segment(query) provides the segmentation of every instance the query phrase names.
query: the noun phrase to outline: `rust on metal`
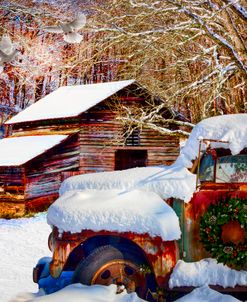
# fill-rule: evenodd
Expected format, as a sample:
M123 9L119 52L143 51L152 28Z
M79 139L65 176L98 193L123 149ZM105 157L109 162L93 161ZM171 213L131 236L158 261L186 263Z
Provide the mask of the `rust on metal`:
M53 258L50 267L50 272L53 277L58 277L61 273L72 250L88 239L95 236L119 236L122 238L129 239L140 247L145 254L147 259L155 274L159 286L164 286L167 281L167 275L171 272L177 261L179 253L177 244L173 241L168 241L164 242L160 237L152 237L148 234L139 234L128 232L123 233L104 231L95 232L90 230L84 230L80 233L71 234L65 231L60 238L56 227L53 232Z
M224 183L225 184L219 183L219 184L211 182L212 183L205 183L201 185L200 190L196 192L191 200L188 204L185 204L184 221L184 227L183 238L185 246L186 254L185 260L190 261L196 261L210 256L206 251L200 241L199 230L200 219L207 210L209 205L217 203L220 199L237 197L247 200L247 184L245 183L240 184Z

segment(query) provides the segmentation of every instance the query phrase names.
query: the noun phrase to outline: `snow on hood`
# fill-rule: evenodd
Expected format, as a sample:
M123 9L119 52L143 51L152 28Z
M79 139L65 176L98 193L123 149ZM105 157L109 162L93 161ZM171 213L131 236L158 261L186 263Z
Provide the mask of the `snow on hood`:
M219 140L229 142L227 143L211 143L212 148L221 148L230 149L233 155L238 154L242 150L247 147L247 114L233 114L229 115L224 115L212 117L201 121L194 127L191 133L189 138L186 142L185 146L183 147L177 160L177 163L188 168L192 168L192 161L198 157L199 145L199 140L204 139L208 139ZM205 144L203 146L205 149Z
M174 240L179 239L181 234L178 217L172 208L163 201L156 193L137 190L124 193L114 190L85 190L83 191L70 191L64 194L51 205L48 211L47 218L48 224L57 226L60 232L67 231L74 233L87 229L95 231L105 230L123 232L132 232L140 234L148 233L151 237L159 236L164 240Z
M205 285L199 288L194 289L191 293L175 301L176 302L239 302L241 301L237 299L230 295L222 294L212 289Z
M182 260L178 261L173 271L169 280L169 287L171 288L185 286L192 286L197 287L205 285L219 285L225 288L228 287L235 287L236 285L243 286L247 286L247 271L239 271L231 269L227 266L217 262L215 259L207 258L209 259L203 259L197 262L193 262L187 263Z
M129 169L120 171L104 172L86 174L74 176L67 179L63 182L60 188L60 195L61 195L68 191L77 190L93 189L102 190L109 190L114 189L126 191L136 189L140 189L146 191L156 192L161 198L166 199L171 197L178 198L187 202L190 200L196 188L196 176L188 171L186 168L174 164L169 166L146 167Z

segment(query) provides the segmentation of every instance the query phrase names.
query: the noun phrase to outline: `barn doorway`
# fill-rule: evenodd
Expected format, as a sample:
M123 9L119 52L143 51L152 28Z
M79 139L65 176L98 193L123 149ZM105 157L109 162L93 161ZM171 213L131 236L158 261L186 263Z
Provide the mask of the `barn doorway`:
M137 167L145 167L147 163L147 150L117 150L115 153L115 170L120 170Z

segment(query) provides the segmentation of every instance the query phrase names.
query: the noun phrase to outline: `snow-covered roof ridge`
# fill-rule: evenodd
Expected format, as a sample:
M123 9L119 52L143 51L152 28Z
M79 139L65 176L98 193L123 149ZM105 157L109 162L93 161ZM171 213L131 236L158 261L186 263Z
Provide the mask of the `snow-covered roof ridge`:
M167 204L155 192L147 192L139 190L135 190L123 193L116 190L85 190L83 191L71 191L64 194L52 204L48 210L47 218L48 224L58 227L60 232L66 231L73 233L78 233L85 229L89 229L95 231L105 230L109 231L126 232L131 232L139 234L143 234L147 233L152 237L160 236L164 240L176 240L180 238L181 232L178 218L174 210Z
M23 164L55 146L64 140L69 136L67 135L41 135L37 136L33 136L11 137L5 138L0 140L0 166L18 166Z
M135 168L119 171L105 172L93 173L73 176L65 180L60 187L60 195L61 195L68 191L91 189L106 190L115 189L125 191L136 189L140 189L157 193L161 198L166 199L172 197L181 199L187 202L189 202L196 188L196 176L190 172L185 168L175 164L168 166L159 166Z
M132 80L128 80L120 81L91 84L68 86L63 86L59 88L25 109L7 121L5 124L19 123L28 121L32 121L52 119L68 117L74 117L91 108L112 95L135 82L133 78Z
M198 157L199 147L200 140L205 139L218 140L223 141L228 143L223 143L211 142L211 146L214 148L220 147L221 148L230 149L233 155L238 154L242 150L247 147L247 114L234 114L217 116L205 119L198 123L193 129L188 140L186 142L185 146L183 147L177 160L177 163L186 167L191 168L192 166L192 161ZM202 148L205 148L205 144L203 144Z

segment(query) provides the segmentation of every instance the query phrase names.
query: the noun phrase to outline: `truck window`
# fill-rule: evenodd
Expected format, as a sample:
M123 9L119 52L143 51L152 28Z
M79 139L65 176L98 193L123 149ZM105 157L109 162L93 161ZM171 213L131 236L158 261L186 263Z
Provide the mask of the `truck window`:
M228 156L224 156L217 159L216 170L216 182L219 183L238 183L247 182L247 155L243 154L242 155Z
M202 158L200 163L199 176L200 181L214 181L214 160L211 154L204 154Z

